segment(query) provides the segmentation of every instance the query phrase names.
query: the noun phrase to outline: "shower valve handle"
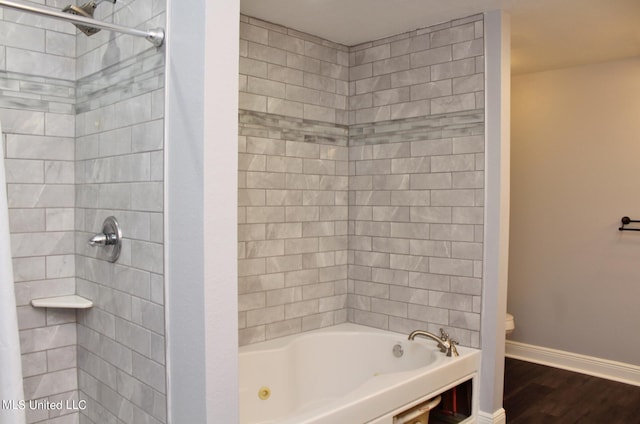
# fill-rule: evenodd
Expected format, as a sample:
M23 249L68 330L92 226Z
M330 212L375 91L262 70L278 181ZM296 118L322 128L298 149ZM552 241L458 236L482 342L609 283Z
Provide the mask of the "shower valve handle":
M117 220L113 217L109 217L105 219L101 233L97 233L88 240L88 245L95 247L99 247L107 249L106 251L106 259L111 262L115 262L118 258L120 254L122 243L122 234Z
M117 243L117 235L114 233L105 234L107 233L100 233L94 235L89 241L90 246L98 246L96 247L113 245Z

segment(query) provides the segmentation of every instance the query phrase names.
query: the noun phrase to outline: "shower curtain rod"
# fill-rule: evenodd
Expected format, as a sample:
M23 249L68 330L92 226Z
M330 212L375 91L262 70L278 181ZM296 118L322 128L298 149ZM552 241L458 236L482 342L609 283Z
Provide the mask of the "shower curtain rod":
M0 0L0 7L4 7L38 15L49 17L55 19L67 21L75 24L79 24L87 26L144 38L158 48L163 44L165 36L165 32L163 28L158 28L145 31L113 24L68 13L45 9L40 8L16 2Z

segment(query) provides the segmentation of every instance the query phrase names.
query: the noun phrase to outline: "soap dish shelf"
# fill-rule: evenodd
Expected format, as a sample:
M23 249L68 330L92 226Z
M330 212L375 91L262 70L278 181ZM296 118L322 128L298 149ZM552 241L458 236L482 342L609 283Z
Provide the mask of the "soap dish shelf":
M38 308L50 308L73 309L87 309L93 307L93 301L77 295L67 295L65 296L60 296L45 298L31 300L31 306Z

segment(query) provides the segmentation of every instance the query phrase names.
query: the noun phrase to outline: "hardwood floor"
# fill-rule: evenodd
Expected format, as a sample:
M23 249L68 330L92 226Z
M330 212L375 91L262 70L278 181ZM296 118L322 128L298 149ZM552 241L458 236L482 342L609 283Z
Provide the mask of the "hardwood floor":
M541 424L558 423L569 424L573 423L588 424L640 424L640 387L625 384L559 369L507 358L505 365L504 405L508 424Z

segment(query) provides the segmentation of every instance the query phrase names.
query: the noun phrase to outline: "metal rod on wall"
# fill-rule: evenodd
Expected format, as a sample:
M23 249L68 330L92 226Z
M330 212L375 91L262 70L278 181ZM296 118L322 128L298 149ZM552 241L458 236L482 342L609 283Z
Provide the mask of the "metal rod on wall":
M5 7L24 12L30 13L55 19L67 21L75 24L79 24L87 26L144 38L158 48L163 44L165 37L165 32L163 28L158 28L145 31L113 24L68 13L40 8L12 1L0 0L0 7Z
M625 228L625 225L627 225L631 223L640 223L640 220L632 220L628 217L626 216L621 218L621 227L619 227L619 231L640 231L640 228Z

